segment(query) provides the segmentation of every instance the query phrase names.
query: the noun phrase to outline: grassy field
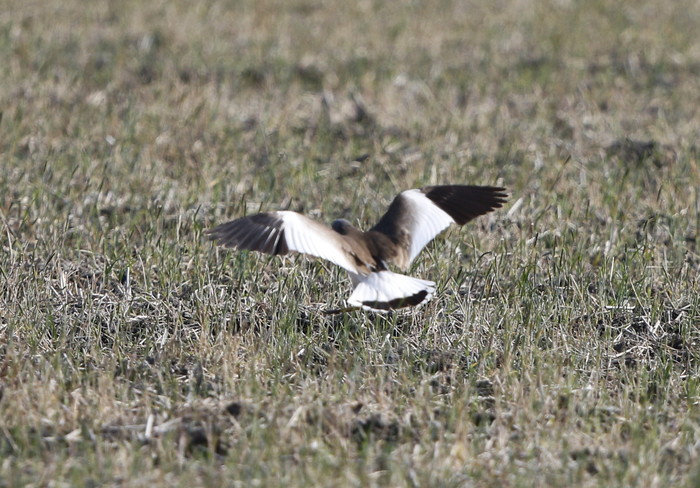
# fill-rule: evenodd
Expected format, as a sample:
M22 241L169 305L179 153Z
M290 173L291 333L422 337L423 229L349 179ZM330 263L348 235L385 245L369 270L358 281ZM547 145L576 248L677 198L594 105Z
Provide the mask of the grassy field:
M325 2L321 0L163 1L3 0L0 15L0 486L289 486L700 486L700 6L695 0L545 1ZM364 227L374 224L398 191L441 182L507 186L511 196L506 207L440 237L420 255L410 274L438 282L438 294L422 309L388 315L357 312L329 317L322 311L343 305L352 288L342 269L298 256L279 258L214 249L204 230L250 211L290 208L327 222L342 216Z

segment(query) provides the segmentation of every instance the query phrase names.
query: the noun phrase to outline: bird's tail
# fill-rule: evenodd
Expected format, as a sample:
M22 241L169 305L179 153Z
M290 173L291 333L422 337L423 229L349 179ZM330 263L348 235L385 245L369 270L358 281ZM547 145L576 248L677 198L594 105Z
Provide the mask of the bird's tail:
M388 271L372 272L367 276L363 276L352 280L357 282L356 286L348 301L348 305L360 307L367 310L386 311L411 306L415 306L430 300L435 290L435 282L427 281Z

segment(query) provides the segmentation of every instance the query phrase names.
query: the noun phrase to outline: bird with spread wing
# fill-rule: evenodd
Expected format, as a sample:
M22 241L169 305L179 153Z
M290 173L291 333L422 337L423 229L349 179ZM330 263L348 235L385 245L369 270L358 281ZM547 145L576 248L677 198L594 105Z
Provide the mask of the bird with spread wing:
M391 264L405 271L417 255L433 238L453 223L461 226L475 218L501 207L506 201L505 188L489 186L443 185L403 191L393 200L388 209L376 225L366 232L358 229L344 219L334 220L330 228L299 213L291 211L273 211L244 217L219 225L208 231L209 236L218 244L230 248L256 251L273 255L283 255L293 251L323 258L347 270L355 287L347 303L352 307L378 311L385 311L418 305L429 300L435 291L435 283L393 272L387 266Z

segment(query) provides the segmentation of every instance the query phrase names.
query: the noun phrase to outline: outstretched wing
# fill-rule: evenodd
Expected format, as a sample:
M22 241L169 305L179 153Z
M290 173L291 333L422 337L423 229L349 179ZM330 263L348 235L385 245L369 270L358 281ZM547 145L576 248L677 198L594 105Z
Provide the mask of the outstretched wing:
M290 211L276 211L244 217L219 225L208 231L209 237L218 244L230 248L245 250L251 250L274 255L284 255L291 251L307 254L325 259L354 273L360 273L353 260L351 250L342 237L331 229L301 214Z
M425 245L452 223L462 225L479 216L501 207L506 201L507 195L504 188L487 186L447 185L443 186L432 186L404 191L393 200L387 212L371 230L383 233L389 237L392 241L406 250L407 259L400 259L401 254L397 254L397 265L404 268L408 267Z

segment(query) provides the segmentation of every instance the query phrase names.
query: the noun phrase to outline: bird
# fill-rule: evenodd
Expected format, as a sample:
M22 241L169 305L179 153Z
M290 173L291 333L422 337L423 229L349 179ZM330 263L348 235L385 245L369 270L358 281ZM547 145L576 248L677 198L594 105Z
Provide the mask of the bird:
M384 312L421 305L431 299L435 291L435 283L391 271L390 265L405 271L424 247L451 224L461 225L503 206L508 196L505 188L493 186L455 185L440 185L404 190L394 198L386 212L370 230L362 231L345 219L334 220L329 227L300 213L287 210L270 211L242 217L219 225L207 231L208 237L218 245L238 250L256 251L271 255L285 255L291 252L302 253L327 260L347 270L354 288L346 303L350 306L337 311L362 309L377 312Z

